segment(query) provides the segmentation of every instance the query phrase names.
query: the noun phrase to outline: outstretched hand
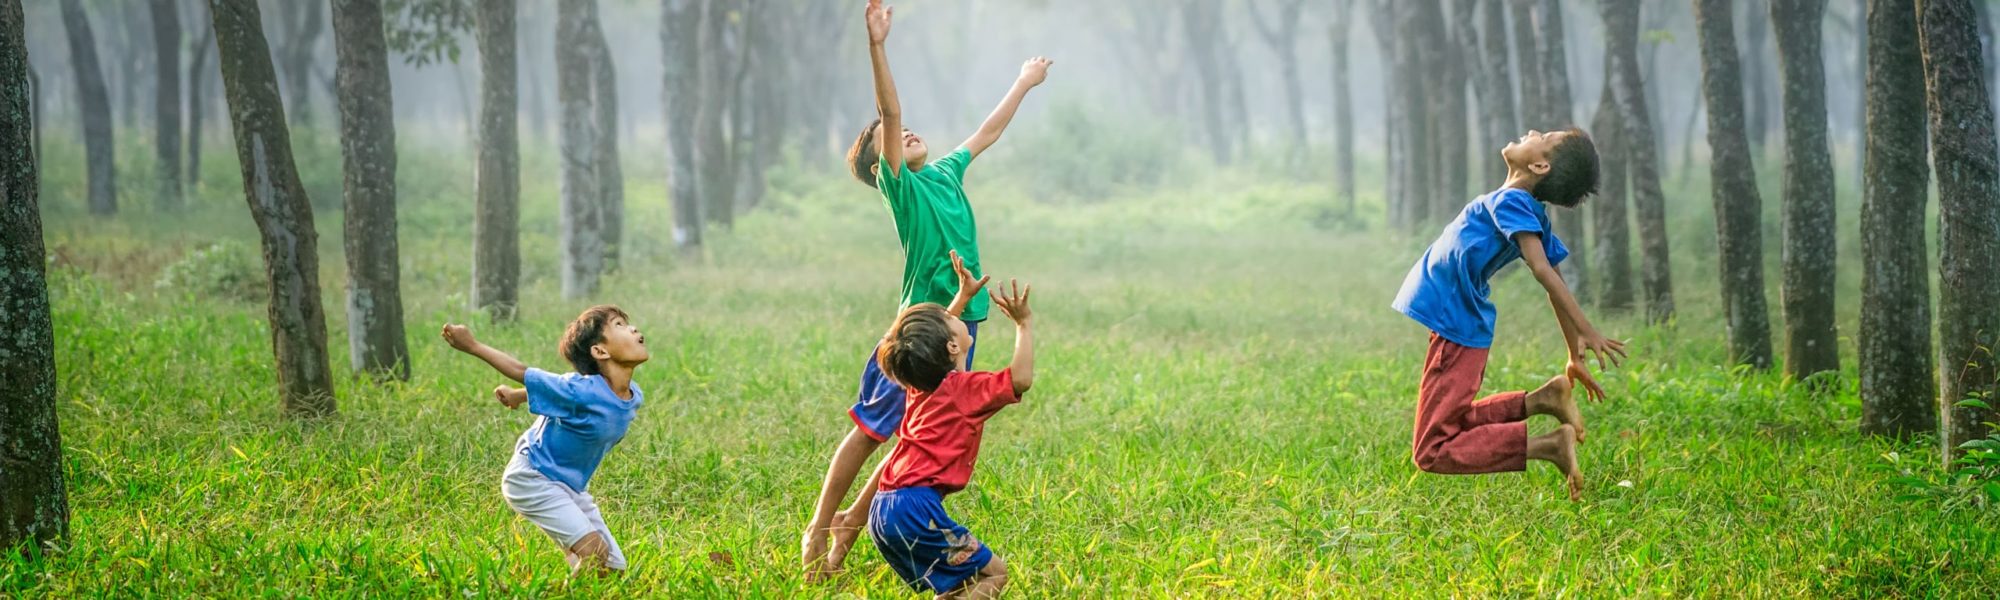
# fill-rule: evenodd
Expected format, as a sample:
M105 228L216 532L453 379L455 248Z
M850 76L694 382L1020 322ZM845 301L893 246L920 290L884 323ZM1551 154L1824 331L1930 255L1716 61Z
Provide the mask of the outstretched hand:
M1037 56L1027 60L1022 66L1018 80L1031 87L1040 85L1046 80L1048 68L1053 64L1052 60L1042 56Z
M868 0L864 14L870 43L879 44L884 42L889 35L893 14L893 7L883 5L881 0Z
M1565 375L1571 382L1574 388L1583 390L1585 397L1592 401L1602 401L1607 397L1607 393L1590 373L1588 369L1580 359L1573 359L1567 364Z
M1610 339L1593 331L1579 336L1578 345L1578 356L1573 359L1578 361L1585 360L1591 356L1595 356L1600 370L1612 367L1622 366L1622 362L1627 356L1623 342L1618 340ZM1583 355L1587 351L1589 356Z
M478 342L468 327L466 325L446 323L441 330L441 337L452 347L457 350L469 352Z
M1029 306L1029 297L1032 291L1032 286L1022 286L1018 281L1010 279L1008 286L1003 286L995 290L992 294L992 300L1007 316L1018 324L1025 325L1031 320L1031 310Z
M527 398L526 390L504 385L496 386L493 391L497 401L508 409L517 409L526 402Z
M949 254L952 266L958 280L958 295L968 297L976 295L990 280L990 276L983 276L975 279L964 263L963 258L953 249Z

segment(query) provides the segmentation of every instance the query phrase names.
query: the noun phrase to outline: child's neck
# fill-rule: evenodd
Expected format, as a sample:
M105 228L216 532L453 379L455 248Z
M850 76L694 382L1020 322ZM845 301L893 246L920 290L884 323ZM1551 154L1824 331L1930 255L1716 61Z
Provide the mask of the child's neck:
M1539 181L1540 177L1530 172L1510 168L1502 189L1517 189L1532 193L1534 187Z
M624 400L630 400L632 396L630 385L634 367L613 361L607 361L599 364L601 374L615 395Z

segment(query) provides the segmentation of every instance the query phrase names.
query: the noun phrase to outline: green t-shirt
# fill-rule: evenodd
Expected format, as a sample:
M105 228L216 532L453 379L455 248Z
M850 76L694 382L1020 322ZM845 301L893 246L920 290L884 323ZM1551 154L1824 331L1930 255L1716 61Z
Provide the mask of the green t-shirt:
M957 293L957 278L951 266L950 252L955 249L975 278L982 275L975 218L962 186L962 178L972 156L968 149L961 147L917 172L910 172L902 165L878 164L878 186L893 217L905 258L901 304L903 308L919 303L930 302L948 306ZM990 297L983 288L963 311L962 319L981 322L987 318Z

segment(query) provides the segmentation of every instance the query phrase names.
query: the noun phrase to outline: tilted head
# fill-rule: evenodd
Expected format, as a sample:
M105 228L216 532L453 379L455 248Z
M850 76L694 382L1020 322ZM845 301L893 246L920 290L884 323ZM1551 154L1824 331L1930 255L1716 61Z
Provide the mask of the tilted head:
M569 324L559 344L559 351L578 373L589 375L600 375L608 364L638 365L648 360L650 355L640 331L629 323L629 316L615 305L597 305L586 310Z
M877 180L878 165L883 154L876 143L877 133L881 126L881 119L877 118L861 130L847 154L847 161L853 176L871 187L878 187ZM902 149L906 170L913 172L922 168L927 158L927 147L921 137L905 128L901 134Z
M1530 193L1537 199L1557 206L1574 207L1582 203L1586 196L1597 193L1599 178L1599 158L1592 139L1582 129L1572 128L1547 133L1532 130L1501 150L1511 172L1527 175L1533 183Z
M965 322L949 314L943 306L933 303L922 303L907 308L898 316L878 350L877 360L884 374L901 385L926 392L933 391L962 363L964 354L973 341Z

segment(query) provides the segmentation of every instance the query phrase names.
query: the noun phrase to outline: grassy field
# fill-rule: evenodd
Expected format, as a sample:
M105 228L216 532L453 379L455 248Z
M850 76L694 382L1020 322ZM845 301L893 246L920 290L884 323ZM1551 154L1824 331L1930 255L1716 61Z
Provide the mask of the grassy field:
M1843 339L1844 383L1827 396L1771 375L1726 368L1705 181L1672 186L1679 322L1651 328L1629 315L1598 316L1605 331L1632 340L1633 362L1602 377L1613 399L1587 408L1586 501L1568 503L1553 468L1489 477L1420 476L1407 457L1424 330L1386 307L1428 235L1394 235L1329 209L1324 185L1287 182L1264 171L1174 174L1157 187L1115 189L1099 198L1048 200L1004 154L972 168L988 272L1036 284L1041 378L1026 402L994 418L972 487L948 501L952 511L1013 565L1012 597L1629 596L1989 597L2000 585L2000 513L1894 500L1892 456L1919 469L1935 460L1932 442L1892 443L1856 436L1852 339ZM658 160L630 151L626 262L598 299L630 310L655 354L637 373L649 402L591 486L634 568L621 578L569 580L556 547L500 501L498 475L529 415L500 409L486 394L500 376L436 340L439 323L469 320L470 160L449 152L404 149L401 245L414 378L384 385L340 376L339 417L307 424L280 418L262 302L155 282L197 248L233 239L254 258L255 236L228 153L212 150L197 206L181 216L149 214L141 148L130 148L125 215L102 221L83 215L79 151L52 144L44 178L73 537L60 557L0 559L0 596L507 596L910 597L877 554L864 545L835 582L808 585L795 570L798 537L833 446L844 432L858 367L895 310L899 258L887 214L866 190L830 171L779 169L770 205L715 236L702 258L674 253ZM485 341L553 369L562 325L587 303L557 300L554 163L539 153L525 163L523 319L516 325L474 327ZM1562 354L1549 309L1531 279L1514 272L1495 284L1503 316L1487 388L1530 388L1558 370ZM335 373L347 373L338 210L321 211L318 225ZM1843 197L1841 330L1851 336L1859 304L1854 199ZM307 151L307 180L323 207L337 206L337 150ZM1002 366L1012 331L1000 316L986 328L979 368Z

